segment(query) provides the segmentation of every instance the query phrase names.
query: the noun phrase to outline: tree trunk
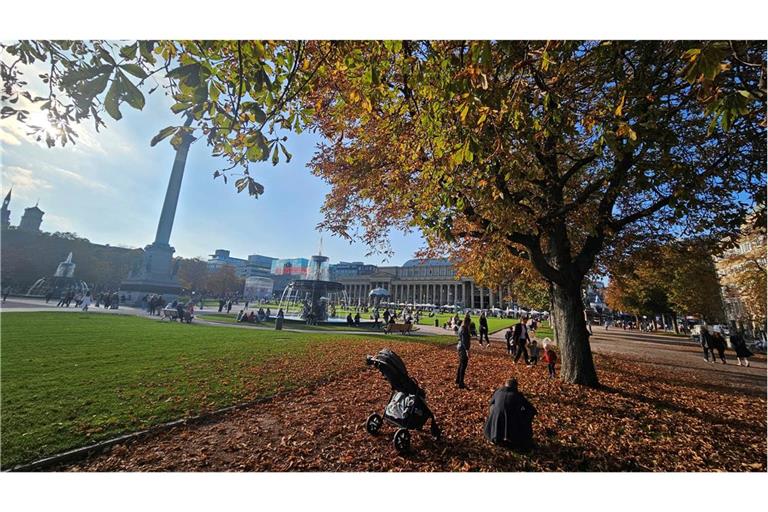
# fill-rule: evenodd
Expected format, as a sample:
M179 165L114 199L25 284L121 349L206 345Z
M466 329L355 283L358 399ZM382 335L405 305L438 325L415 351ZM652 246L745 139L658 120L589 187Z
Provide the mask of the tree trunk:
M594 387L598 386L598 380L589 343L589 335L586 327L585 318L580 286L563 287L554 283L551 288L552 314L552 323L556 340L560 349L561 365L560 378L565 382L579 384Z
M674 331L676 334L680 334L679 323L678 325L677 318L677 314L674 312L672 312L671 315Z

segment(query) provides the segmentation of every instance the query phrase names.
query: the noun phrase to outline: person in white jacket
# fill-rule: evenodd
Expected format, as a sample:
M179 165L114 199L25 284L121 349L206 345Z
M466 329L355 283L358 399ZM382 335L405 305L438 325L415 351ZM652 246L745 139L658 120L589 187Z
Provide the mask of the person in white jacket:
M81 305L84 312L87 312L89 307L91 303L91 296L90 292L87 292L85 296L82 299Z

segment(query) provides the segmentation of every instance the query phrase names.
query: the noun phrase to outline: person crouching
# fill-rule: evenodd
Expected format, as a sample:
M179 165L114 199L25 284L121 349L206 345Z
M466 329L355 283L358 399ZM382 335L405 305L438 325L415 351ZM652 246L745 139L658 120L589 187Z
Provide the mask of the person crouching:
M518 390L518 382L514 378L508 380L505 385L497 389L491 398L489 414L484 427L484 436L492 443L502 447L516 449L529 449L533 444L532 421L537 412L535 408Z

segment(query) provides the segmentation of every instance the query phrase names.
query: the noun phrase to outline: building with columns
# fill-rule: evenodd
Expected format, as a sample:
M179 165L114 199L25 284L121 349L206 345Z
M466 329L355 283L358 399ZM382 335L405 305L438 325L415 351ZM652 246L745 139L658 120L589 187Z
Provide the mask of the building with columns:
M505 308L511 305L504 297L509 295L506 290L477 287L471 278L457 278L453 265L446 259L432 259L422 260L414 259L407 261L402 267L392 266L375 267L371 265L361 265L360 272L355 276L348 268L349 264L345 264L343 276L335 272L335 265L331 265L331 279L343 283L351 305L365 306L369 303L368 293L375 288L386 288L390 294L389 302L409 304L432 304L440 306L453 305L476 309Z

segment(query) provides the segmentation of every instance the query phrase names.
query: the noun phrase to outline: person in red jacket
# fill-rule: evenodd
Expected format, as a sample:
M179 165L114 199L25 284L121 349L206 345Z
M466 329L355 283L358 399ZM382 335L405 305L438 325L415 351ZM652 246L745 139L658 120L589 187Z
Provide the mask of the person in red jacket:
M555 364L557 359L557 355L555 351L552 346L551 341L548 337L543 340L544 354L543 358L547 365L548 370L550 379L556 376L555 368Z

